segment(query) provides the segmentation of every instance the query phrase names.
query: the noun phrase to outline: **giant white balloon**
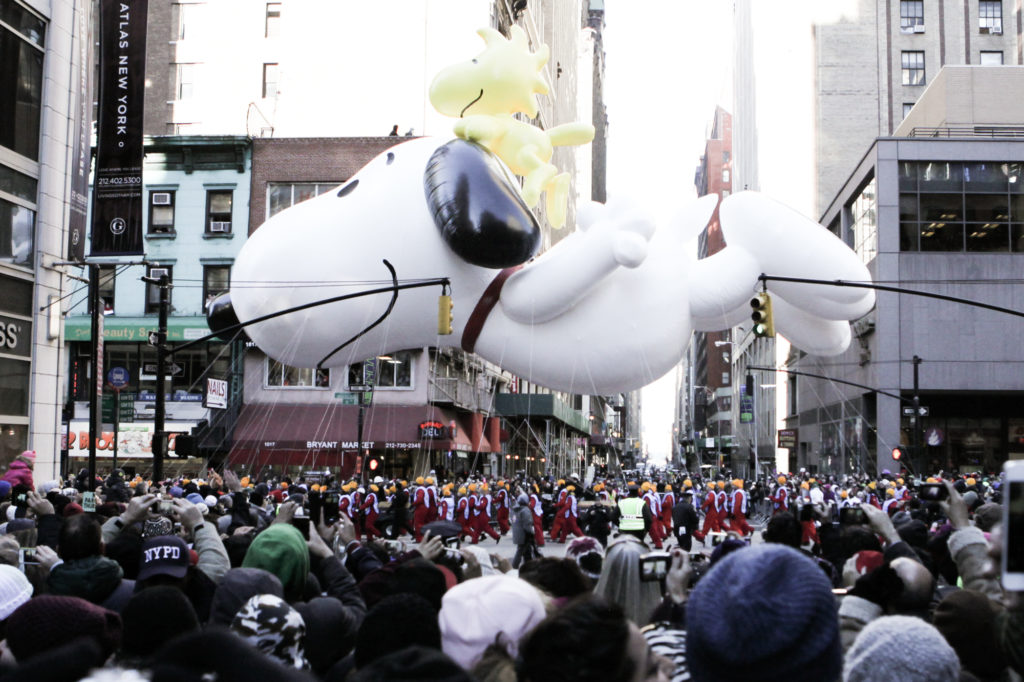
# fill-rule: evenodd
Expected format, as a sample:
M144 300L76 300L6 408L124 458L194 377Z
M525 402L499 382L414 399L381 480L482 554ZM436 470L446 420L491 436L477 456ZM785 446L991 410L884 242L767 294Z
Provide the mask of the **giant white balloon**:
M388 352L430 346L461 346L538 385L585 394L604 394L640 388L668 372L683 358L693 329L724 329L748 316L759 273L868 281L871 276L853 252L820 225L761 195L745 192L724 199L719 212L728 247L716 256L695 262L691 242L711 217L718 199L707 196L684 208L671 224L658 227L631 205L581 206L578 230L532 261L540 231L520 198L510 175L491 154L470 142L422 138L403 143L374 159L343 187L283 211L259 227L243 247L233 268L230 301L239 320L246 321L284 309L391 283L390 262L400 281L448 277L455 306L454 335L437 335L437 288L402 290L392 311L381 324L331 356L338 346L359 333L387 310L390 292L318 306L248 326L245 331L270 357L295 366L340 366ZM872 291L771 283L768 290L777 293L776 325L798 345L821 355L842 352L850 341L848 321L866 313L875 302Z

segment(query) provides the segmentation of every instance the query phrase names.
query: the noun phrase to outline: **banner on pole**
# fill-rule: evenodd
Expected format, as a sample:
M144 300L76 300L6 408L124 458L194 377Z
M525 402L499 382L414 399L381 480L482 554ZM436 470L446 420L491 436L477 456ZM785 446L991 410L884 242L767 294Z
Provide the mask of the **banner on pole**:
M76 32L74 38L76 46L73 71L75 81L72 85L73 91L73 121L72 132L74 136L71 174L70 205L67 256L68 260L83 262L85 258L92 121L92 90L93 84L92 39L92 3L87 0L80 0L75 9Z
M142 217L143 201L142 167L143 161L143 119L145 76L145 56L148 0L100 0L100 90L96 168L94 176L90 256L139 255L144 254Z

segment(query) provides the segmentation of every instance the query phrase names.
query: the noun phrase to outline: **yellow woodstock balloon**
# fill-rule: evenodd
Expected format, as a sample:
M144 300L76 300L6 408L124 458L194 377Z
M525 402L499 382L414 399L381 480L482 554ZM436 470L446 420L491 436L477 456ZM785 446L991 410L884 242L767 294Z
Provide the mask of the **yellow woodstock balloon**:
M483 145L500 158L516 174L525 177L521 195L531 209L538 203L542 192L547 192L546 207L550 224L557 229L565 224L570 178L550 163L554 147L586 144L593 140L595 131L592 125L578 122L561 125L545 130L513 118L514 113L523 113L534 119L538 115L537 94L548 94L549 87L541 72L549 57L549 48L545 44L531 54L526 33L518 26L512 25L509 40L494 28L481 28L477 32L485 41L486 48L475 59L445 68L436 76L429 89L430 102L441 114L460 117L454 128L455 136Z

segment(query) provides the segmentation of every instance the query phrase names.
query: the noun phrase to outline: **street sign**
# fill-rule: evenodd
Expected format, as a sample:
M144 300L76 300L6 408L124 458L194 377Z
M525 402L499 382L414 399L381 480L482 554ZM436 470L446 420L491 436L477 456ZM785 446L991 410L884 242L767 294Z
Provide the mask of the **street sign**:
M182 375L184 372L184 368L176 363L172 362L166 365L167 374L173 377ZM156 375L157 363L153 362L151 363L143 363L142 374L147 375Z
M134 422L135 413L134 408L134 403L136 396L134 393L120 393L118 394L105 394L102 399L101 410L101 421L104 423L112 423L115 421L114 416L114 405L118 405L119 414L118 418L121 423L130 423Z
M902 409L902 416L914 417L914 408L911 406L903 406ZM925 417L929 416L930 412L929 407L925 406L918 406L918 416Z
M351 392L337 392L333 394L335 398L341 401L342 405L359 405L359 394Z
M794 449L797 447L798 437L798 429L780 429L777 433L777 447L781 449Z
M755 422L754 413L754 394L747 394L746 385L740 385L740 423L746 424Z
M116 366L110 369L107 374L107 381L115 390L119 390L126 386L129 383L130 377L128 370L124 367Z

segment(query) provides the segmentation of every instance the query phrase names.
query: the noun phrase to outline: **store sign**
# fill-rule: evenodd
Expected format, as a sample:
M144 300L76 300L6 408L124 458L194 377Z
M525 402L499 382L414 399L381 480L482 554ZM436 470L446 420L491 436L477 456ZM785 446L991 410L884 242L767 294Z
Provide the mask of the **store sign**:
M747 394L745 385L740 385L740 406L739 421L743 424L754 423L754 396Z
M4 315L0 315L0 353L19 356L27 358L31 357L32 322L12 318Z
M154 430L154 422L137 422L130 425L121 427L117 433L118 457L152 458L152 441ZM70 457L89 457L89 436L88 421L71 421L69 426L67 448ZM165 429L168 433L168 452L174 455L176 435L189 434L196 426L196 422L174 422L166 425ZM100 432L96 440L97 457L112 457L114 448L114 434L112 430Z
M794 449L797 447L798 439L798 429L780 429L777 433L777 447L783 449Z
M208 378L204 404L207 408L222 409L226 409L228 405L227 397L228 389L228 382L223 380Z
M421 440L431 440L448 438L448 434L443 423L438 421L426 421L419 424L419 436Z

